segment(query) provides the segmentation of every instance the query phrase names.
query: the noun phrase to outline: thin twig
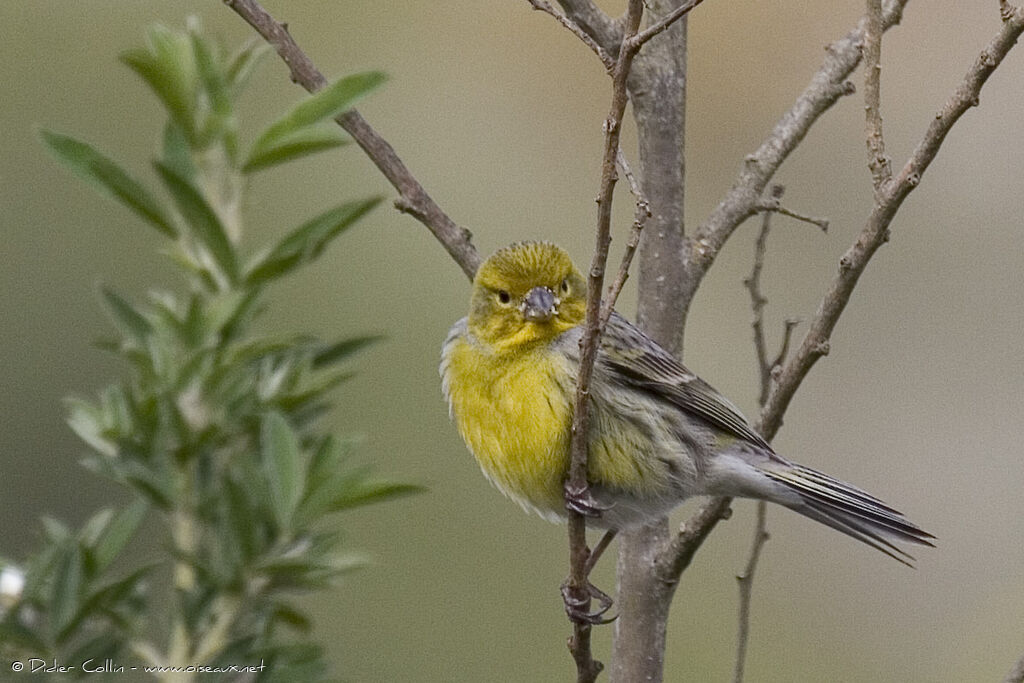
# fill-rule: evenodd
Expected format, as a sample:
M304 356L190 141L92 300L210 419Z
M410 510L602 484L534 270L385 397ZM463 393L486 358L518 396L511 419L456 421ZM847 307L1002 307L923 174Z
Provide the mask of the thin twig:
M757 522L747 563L743 573L737 576L740 595L736 660L734 667L733 683L742 683L749 639L750 609L754 574L765 542L770 538L766 528L767 503L763 501L757 501Z
M642 232L647 220L651 215L650 205L644 194L625 157L620 149L617 154L617 161L628 183L635 202L635 208L634 221L627 240L625 249L616 278L609 288L602 309L600 323L602 329L606 324L614 309L615 304L628 277L630 268L641 237Z
M635 49L639 49L643 44L664 31L704 1L702 0L690 0L674 9L668 14L636 35L630 42L635 45Z
M609 245L613 193L617 178L616 164L623 118L628 98L626 82L635 52L625 48L628 42L638 30L643 12L642 0L630 0L627 9L625 35L612 76L613 85L610 111L605 123L605 139L600 188L597 200L598 214L595 251L588 276L586 320L581 344L570 449L570 464L566 487L567 499L583 499L588 496L587 473L587 436L589 432L589 386L597 354L600 329L601 298ZM568 590L584 609L589 609L589 583L586 571L589 557L586 541L586 521L583 515L570 509L568 516L570 556L570 573L567 583ZM590 647L591 624L575 620L569 647L576 664L578 683L594 681L603 666L593 658Z
M772 213L766 211L762 218L761 227L756 239L751 274L743 281L750 294L753 317L752 322L756 361L758 366L760 383L759 405L763 405L768 393L771 377L771 366L769 362L763 323L763 311L768 299L761 292L760 282L764 264ZM775 184L770 191L772 201L778 203L784 192L784 186Z
M751 297L755 351L760 377L759 405L763 407L769 393L774 371L784 360L788 352L791 334L795 321L788 318L779 352L773 360L769 360L763 327L763 310L768 301L761 288L761 277L765 262L772 212L766 212L763 217L761 227L755 242L754 255L751 273L743 282ZM737 578L739 587L739 599L737 645L734 669L733 683L742 683L750 630L750 611L754 573L763 547L769 536L767 529L767 507L765 501L758 501L757 506L757 520L746 568ZM770 188L770 202L778 205L784 193L784 187L776 184Z
M762 405L767 395L770 378L770 370L763 326L763 310L768 300L760 293L760 276L763 268L766 243L771 221L771 213L765 213L762 219L762 224L755 243L755 255L751 275L744 280L744 284L748 289L751 297L753 317L752 324L756 358L758 366L761 387L759 400ZM774 190L781 194L782 186L775 186Z
M883 31L882 6L881 0L867 0L866 27L863 50L865 66L865 88L866 142L868 153L868 164L876 194L891 179L892 174L891 163L885 152L880 100L881 48Z
M796 212L781 205L778 198L770 197L771 198L761 200L753 206L755 213L776 213L790 217L802 222L808 223L816 226L826 233L831 225L828 219L814 217Z
M411 215L427 227L467 275L471 279L483 260L471 242L472 233L458 225L438 206L404 164L389 143L376 132L356 110L352 109L336 117L337 123L346 130L399 193L395 206L401 211ZM284 25L278 22L255 0L223 0L225 4L238 14L270 44L289 67L292 80L311 93L318 92L329 82L294 40Z
M577 37L598 56L605 68L609 72L614 68L616 61L596 40L571 18L555 9L545 0L527 0L534 9L548 14L554 18Z

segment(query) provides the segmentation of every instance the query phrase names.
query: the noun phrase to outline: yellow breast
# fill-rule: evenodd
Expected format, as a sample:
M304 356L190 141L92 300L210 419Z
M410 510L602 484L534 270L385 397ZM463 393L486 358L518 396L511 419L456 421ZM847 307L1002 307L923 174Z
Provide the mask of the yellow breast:
M524 506L552 519L564 515L563 481L568 467L568 452L572 415L571 399L574 385L568 361L542 346L512 352L496 353L482 347L464 334L455 334L449 340L443 349L442 374L451 412L461 435L488 478L505 493Z

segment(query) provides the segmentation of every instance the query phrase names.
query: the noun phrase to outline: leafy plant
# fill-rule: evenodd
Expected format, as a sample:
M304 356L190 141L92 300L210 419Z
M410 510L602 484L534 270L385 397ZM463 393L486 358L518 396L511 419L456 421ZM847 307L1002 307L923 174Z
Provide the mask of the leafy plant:
M166 200L87 143L44 130L43 142L64 164L124 205L168 240L168 251L187 282L180 295L154 291L140 304L106 288L101 295L120 336L102 346L125 359L127 378L107 387L94 399L70 398L68 424L90 449L84 466L124 486L134 498L125 508L100 510L77 531L45 518L43 548L23 565L0 567L0 651L14 658L53 658L74 664L127 656L152 670L158 680L191 680L201 672L180 667L226 667L220 680L318 680L327 671L321 649L300 636L310 630L310 618L291 601L295 593L320 590L365 561L362 555L341 549L338 530L324 520L336 512L414 492L418 487L386 481L349 462L353 442L319 431L316 420L330 405L330 392L351 375L338 365L377 338L364 336L326 343L305 335L262 337L252 332L270 284L314 260L336 238L381 202L379 197L342 203L302 223L275 243L247 255L243 243L243 198L250 175L347 142L328 121L383 82L380 72L347 76L298 104L259 135L246 154L240 148L235 108L239 95L261 52L253 43L229 55L192 23L184 33L153 26L146 46L123 54L122 61L142 78L167 110L161 153L154 163ZM142 563L124 558L125 550L142 528L159 536L169 557L157 555Z

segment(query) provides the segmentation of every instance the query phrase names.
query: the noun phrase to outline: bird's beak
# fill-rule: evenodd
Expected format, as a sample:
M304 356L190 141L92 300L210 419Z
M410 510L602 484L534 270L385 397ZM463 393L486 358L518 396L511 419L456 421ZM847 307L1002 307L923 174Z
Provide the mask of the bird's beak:
M522 315L526 321L539 322L548 322L556 315L559 301L548 287L535 287L528 292L521 306Z

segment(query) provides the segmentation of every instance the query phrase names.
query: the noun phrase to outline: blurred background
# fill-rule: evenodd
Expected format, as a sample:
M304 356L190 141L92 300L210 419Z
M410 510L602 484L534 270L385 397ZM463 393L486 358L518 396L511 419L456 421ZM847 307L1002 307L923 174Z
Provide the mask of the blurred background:
M832 353L814 368L789 410L776 446L787 456L864 486L938 536L938 549L921 551L916 572L786 510L774 509L754 591L748 681L998 681L1024 649L1024 475L1020 432L1024 419L1022 211L1024 206L1024 52L1017 48L990 80L894 222L892 240L873 260L832 340ZM318 263L279 289L263 324L269 329L307 330L329 337L381 332L388 340L363 354L328 423L337 432L365 436L358 456L392 478L427 485L429 493L339 517L352 547L368 550L377 562L314 603L316 638L328 645L336 673L346 681L569 680L573 675L558 587L567 570L565 530L526 515L487 484L448 420L436 370L441 340L467 306L468 281L422 226L385 205L337 243ZM86 139L146 178L162 123L155 100L115 56L143 40L145 26L156 20L180 28L191 13L232 47L250 36L250 29L221 3L177 0L67 2L0 3L0 130L0 227L3 237L0 349L0 556L19 560L37 546L42 513L76 523L121 493L76 466L83 448L64 423L63 396L92 393L123 371L91 342L109 333L96 291L102 282L137 300L149 289L176 287L156 233L53 163L37 140L39 125ZM479 3L267 1L328 77L381 68L392 80L360 108L452 217L471 229L483 253L519 239L548 238L564 244L580 263L589 258L609 83L595 57L570 34L524 2ZM716 205L740 166L816 71L826 44L848 33L862 10L857 2L706 2L690 19L687 217L692 228ZM777 345L784 317L810 316L871 206L860 95L842 100L815 128L778 174L789 208L832 220L830 234L785 218L775 219L764 277L770 341ZM889 154L899 168L933 116L1000 24L994 3L913 3L884 43L883 105ZM739 502L684 576L671 615L666 680L725 681L732 673L738 574L746 560L753 523L753 503ZM744 277L750 269L755 221L731 240L699 294L687 329L686 362L751 415L756 414L756 374ZM393 191L354 146L259 177L248 215L251 235L257 243L340 200ZM249 91L243 129L252 134L289 107L301 94L275 56L268 56ZM629 195L620 191L616 227L618 247L633 214ZM613 588L613 561L597 571L596 584ZM611 628L596 631L598 658L608 653ZM636 292L627 289L619 309L632 314Z

